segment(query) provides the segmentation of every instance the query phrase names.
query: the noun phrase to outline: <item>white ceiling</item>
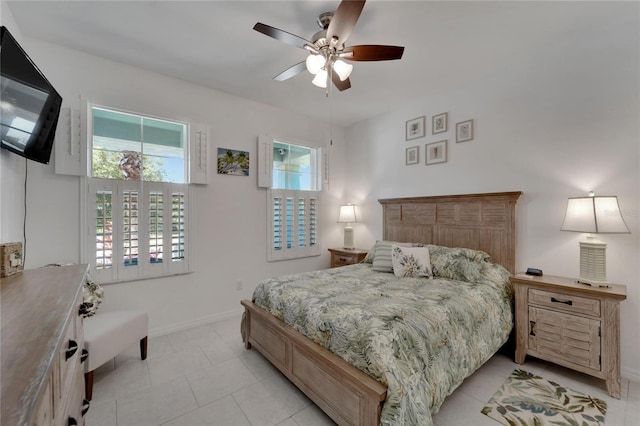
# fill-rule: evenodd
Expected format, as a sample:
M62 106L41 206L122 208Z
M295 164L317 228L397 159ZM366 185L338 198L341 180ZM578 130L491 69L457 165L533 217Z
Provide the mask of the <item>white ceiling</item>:
M23 35L68 47L226 92L328 121L331 109L334 123L345 126L395 109L413 100L463 87L468 81L478 79L496 69L505 67L568 36L590 44L607 25L606 6L591 2L542 2L368 1L346 45L369 44L405 45L404 57L399 61L354 63L350 90L332 93L331 108L323 90L311 85L311 75L306 72L284 82L273 81L272 77L306 57L306 51L285 44L252 30L255 22L262 22L308 39L318 30L315 20L320 13L336 9L339 1L7 1Z

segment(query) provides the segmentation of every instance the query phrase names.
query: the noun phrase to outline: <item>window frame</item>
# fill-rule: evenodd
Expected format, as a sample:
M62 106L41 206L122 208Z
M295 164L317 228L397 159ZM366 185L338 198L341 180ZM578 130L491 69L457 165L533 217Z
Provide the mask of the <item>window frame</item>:
M326 158L321 148L310 143L288 138L275 137L267 134L258 136L258 187L266 188L267 206L267 261L277 261L316 256L320 256L320 208L321 204L320 197L323 184L327 185L326 172ZM280 250L275 249L275 208L274 199L288 197L296 199L315 200L315 226L313 230L307 228L307 240L312 239L312 233L315 237L315 245L305 247L284 247ZM273 188L273 149L276 142L307 148L314 150L313 159L313 179L317 188L311 191L303 190L279 189ZM311 225L310 210L304 219L306 224ZM294 214L294 222L300 224L297 210Z
M86 145L83 150L86 154L86 173L81 174L81 229L87 232L81 232L81 255L83 263L89 263L92 276L96 281L106 284L169 276L193 272L190 255L191 243L193 183L207 183L208 155L206 146L208 127L201 125L129 111L119 108L108 107L100 104L87 102L86 114L84 122L86 126ZM93 107L149 118L174 122L185 125L184 140L184 157L185 183L161 182L98 178L91 177L93 166ZM97 236L96 231L96 194L97 190L112 191L112 265L108 268L96 269ZM137 264L132 266L124 266L124 250L122 232L124 217L122 206L123 191L138 191L138 245ZM150 261L150 243L149 206L151 192L161 192L163 196L163 233L162 237L163 261L155 263ZM184 229L183 233L184 255L180 261L172 261L172 206L174 193L184 194ZM195 164L191 156L192 151L196 153Z

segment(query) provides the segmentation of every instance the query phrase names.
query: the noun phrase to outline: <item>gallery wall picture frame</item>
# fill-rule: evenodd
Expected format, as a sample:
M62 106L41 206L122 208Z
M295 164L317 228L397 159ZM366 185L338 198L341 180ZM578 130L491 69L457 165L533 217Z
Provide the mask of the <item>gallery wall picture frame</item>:
M467 120L456 124L456 143L464 142L468 141L473 140L474 136L474 121L472 118L471 120Z
M419 146L413 146L415 147L406 148L406 152L405 156L406 160L406 165L411 165L420 163L419 162Z
M425 125L425 116L421 116L407 121L406 124L406 141L407 141L419 138L424 137L426 132Z
M430 165L447 162L447 140L443 140L436 142L430 143L425 145L425 164Z
M432 116L432 134L437 134L445 132L448 130L448 114L449 113L445 112L440 114Z
M249 176L249 152L218 147L217 152L217 174L239 176Z

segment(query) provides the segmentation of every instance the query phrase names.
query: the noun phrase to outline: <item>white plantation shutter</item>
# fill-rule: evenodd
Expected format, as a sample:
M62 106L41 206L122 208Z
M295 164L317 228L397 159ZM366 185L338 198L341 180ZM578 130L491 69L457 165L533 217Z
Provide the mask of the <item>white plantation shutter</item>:
M189 271L189 257L187 251L188 227L188 186L184 184L148 183L102 179L89 179L88 190L88 201L89 207L87 223L90 243L87 248L87 260L91 265L91 274L97 282L106 283L184 273Z
M271 243L267 253L268 261L275 261L316 255L320 254L319 246L317 242L318 226L317 213L319 192L313 191L276 190L271 189L267 190L268 204L271 208L268 223L268 239Z

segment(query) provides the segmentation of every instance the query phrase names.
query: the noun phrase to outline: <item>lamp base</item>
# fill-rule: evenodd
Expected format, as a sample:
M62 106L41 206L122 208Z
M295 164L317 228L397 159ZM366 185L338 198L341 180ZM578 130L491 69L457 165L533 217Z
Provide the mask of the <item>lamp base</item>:
M349 250L353 250L354 248L354 242L353 229L350 225L346 225L344 229L344 247L342 248Z
M606 244L591 236L584 242L580 242L580 276L576 281L596 287L608 287L608 283L606 277Z

